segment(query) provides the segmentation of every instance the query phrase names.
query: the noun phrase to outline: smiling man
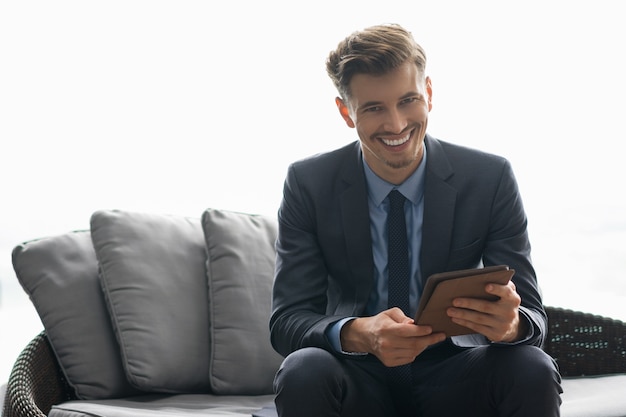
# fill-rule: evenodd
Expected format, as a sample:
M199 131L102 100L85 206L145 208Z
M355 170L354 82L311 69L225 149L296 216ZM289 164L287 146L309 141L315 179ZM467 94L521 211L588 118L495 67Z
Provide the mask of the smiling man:
M359 140L340 149L293 163L288 170L279 216L276 271L270 327L273 347L286 358L275 378L276 404L279 416L548 416L559 416L560 377L554 361L540 349L546 334L546 318L531 261L525 214L514 175L507 159L439 140L427 134L428 116L432 108L432 83L426 75L426 56L409 32L397 25L378 25L354 33L341 42L327 59L327 70L340 95L334 100L347 127L355 129ZM485 291L498 297L496 302L459 297L446 312L453 321L472 330L472 334L449 338L413 321L425 279L433 273L503 264L517 271L509 285L487 284ZM397 230L400 223L401 246L392 230Z
M401 184L410 174L414 172L422 161L428 114L432 107L432 91L430 79L419 72L417 66L407 62L383 75L355 74L350 84L352 95L348 98L336 98L336 103L344 120L349 127L356 129L360 139L365 161L378 176L394 184Z

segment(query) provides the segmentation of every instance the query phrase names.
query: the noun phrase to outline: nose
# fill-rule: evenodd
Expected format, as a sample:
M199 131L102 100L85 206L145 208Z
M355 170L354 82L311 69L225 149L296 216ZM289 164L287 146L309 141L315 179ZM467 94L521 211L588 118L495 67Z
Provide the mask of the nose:
M408 124L407 120L403 113L397 109L393 108L388 111L384 123L384 130L391 133L398 134L402 133Z

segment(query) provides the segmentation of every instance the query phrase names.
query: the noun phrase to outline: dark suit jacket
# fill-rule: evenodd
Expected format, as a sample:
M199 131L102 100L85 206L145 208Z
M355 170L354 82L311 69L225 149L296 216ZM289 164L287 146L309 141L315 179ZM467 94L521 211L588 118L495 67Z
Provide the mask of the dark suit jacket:
M277 258L270 324L272 344L279 353L285 356L301 347L314 346L333 351L325 335L328 326L345 317L362 315L374 283L374 270L366 185L361 149L358 141L332 152L319 155L291 164L285 181L283 199L279 212L279 234L277 242ZM532 335L521 343L540 345L545 337L546 318L531 261L526 218L516 181L509 163L503 158L444 142L427 135L425 141L427 149L421 264L421 276L425 278L437 272L501 264L507 265L516 271L513 280L522 299L522 314L529 321ZM482 336L452 338L458 345L471 345L488 343Z

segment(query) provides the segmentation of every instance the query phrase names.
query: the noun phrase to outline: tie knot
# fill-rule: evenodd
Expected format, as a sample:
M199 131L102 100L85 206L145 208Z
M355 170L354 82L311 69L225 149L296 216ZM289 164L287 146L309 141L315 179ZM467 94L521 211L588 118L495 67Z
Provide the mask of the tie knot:
M404 207L404 203L406 199L403 194L398 191L399 190L393 189L388 195L391 209L398 208L402 208Z

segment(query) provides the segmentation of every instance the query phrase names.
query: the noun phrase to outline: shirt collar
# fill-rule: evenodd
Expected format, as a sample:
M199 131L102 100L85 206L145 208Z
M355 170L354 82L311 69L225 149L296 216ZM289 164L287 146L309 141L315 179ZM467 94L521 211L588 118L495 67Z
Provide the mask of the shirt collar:
M396 188L399 191L413 204L418 204L422 199L424 192L424 187L427 155L426 146L423 146L424 151L422 160L418 167L404 182L397 186L386 181L373 172L363 157L365 174L368 190L368 194L377 207L379 206L391 191Z

